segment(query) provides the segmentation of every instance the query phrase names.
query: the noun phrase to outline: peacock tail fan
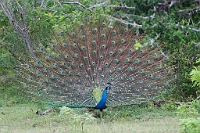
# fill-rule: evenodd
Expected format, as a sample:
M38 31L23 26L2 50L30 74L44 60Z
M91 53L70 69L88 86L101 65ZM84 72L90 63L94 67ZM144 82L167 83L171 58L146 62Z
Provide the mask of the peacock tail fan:
M173 68L168 65L168 56L164 54L160 49L155 46L142 46L140 43L142 36L134 34L134 28L102 17L97 19L98 18L91 19L86 19L82 22L73 24L73 27L64 29L61 32L53 31L51 37L45 45L41 43L40 39L33 41L34 56L30 54L22 59L19 60L20 66L17 79L19 82L23 84L23 91L34 96L40 96L47 102L59 105L83 107L95 107L102 96L102 92L106 87L108 82L110 82L112 87L107 93L107 97L106 106L128 105L143 102L153 98L158 95L159 92L166 89L173 82L175 77Z

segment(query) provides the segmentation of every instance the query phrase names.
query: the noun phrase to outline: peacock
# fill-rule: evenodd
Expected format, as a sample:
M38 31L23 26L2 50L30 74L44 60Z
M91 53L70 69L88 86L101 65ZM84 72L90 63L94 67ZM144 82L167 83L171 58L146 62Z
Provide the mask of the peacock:
M166 90L174 80L176 77L174 68L168 64L169 60L169 56L166 52L161 50L159 46L147 43L143 45L142 44L143 35L139 35L134 27L120 22L101 17L102 18L95 18L89 17L81 22L73 23L73 27L68 27L64 30L58 31L54 30L53 34L46 44L43 44L40 39L35 39L32 43L33 54L29 54L25 57L19 59L19 66L17 80L18 81L23 84L23 91L29 95L42 97L46 104L82 108L92 108L100 110L101 116L102 119L102 111L109 106L116 106L138 104L155 98L161 92Z

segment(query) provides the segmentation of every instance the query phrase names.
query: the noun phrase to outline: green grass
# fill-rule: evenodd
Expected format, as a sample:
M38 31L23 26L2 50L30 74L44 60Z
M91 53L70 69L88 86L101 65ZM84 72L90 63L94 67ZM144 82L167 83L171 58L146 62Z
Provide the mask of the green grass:
M88 113L85 109L70 109L66 111L66 108L61 110L61 112L59 113L55 111L47 115L43 116L39 116L35 114L35 110L41 110L41 108L49 108L46 106L39 106L35 104L19 104L17 105L13 105L9 107L5 106L0 107L0 132L3 133L63 133L96 133L156 133L175 133L179 132L179 122L178 118L173 111L168 111L161 109L154 108L154 109L143 108L133 107L122 107L121 109L117 108L110 108L106 109L104 113L105 123L101 124L100 118L95 118L91 117L92 112Z

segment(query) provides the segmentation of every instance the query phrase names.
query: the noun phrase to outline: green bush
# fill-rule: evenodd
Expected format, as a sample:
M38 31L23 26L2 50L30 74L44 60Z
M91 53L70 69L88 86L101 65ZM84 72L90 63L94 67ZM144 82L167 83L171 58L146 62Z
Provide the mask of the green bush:
M193 86L198 86L199 87L197 91L196 89L196 92L197 96L200 96L200 65L196 66L198 67L194 67L190 74L191 75L191 79L193 83ZM196 62L196 64L200 64L200 57Z
M200 118L186 118L188 119L183 119L180 124L181 128L181 132L184 133L200 133Z
M183 118L180 123L181 128L181 132L186 133L199 133L200 131L200 100L196 99L198 100L193 100L190 104L188 103L182 104L182 105L178 107L178 115ZM193 86L197 86L200 87L200 69L198 67L194 67L190 74L191 76L191 81L193 82ZM199 58L196 62L196 63L200 63L200 59ZM196 91L197 95L198 97L199 95L199 90Z
M195 100L190 104L182 104L182 105L178 107L178 112L177 112L180 117L182 118L180 123L181 131L183 133L199 133L200 131L200 125L199 127L200 123L200 102L199 100Z
M192 105L197 103L193 103L190 105L185 103L185 104L180 105L177 109L178 109L178 113L177 111L178 116L182 117L183 118L194 117L194 118L199 116L199 114L197 108L194 107L196 106Z

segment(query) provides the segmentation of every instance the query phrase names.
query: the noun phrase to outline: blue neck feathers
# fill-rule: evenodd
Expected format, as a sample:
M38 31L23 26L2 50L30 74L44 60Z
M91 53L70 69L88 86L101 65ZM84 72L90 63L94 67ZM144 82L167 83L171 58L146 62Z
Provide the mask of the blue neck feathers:
M98 104L95 106L95 109L100 109L101 110L106 108L106 100L107 90L112 88L110 87L112 86L109 86L105 88L103 92L102 97Z

